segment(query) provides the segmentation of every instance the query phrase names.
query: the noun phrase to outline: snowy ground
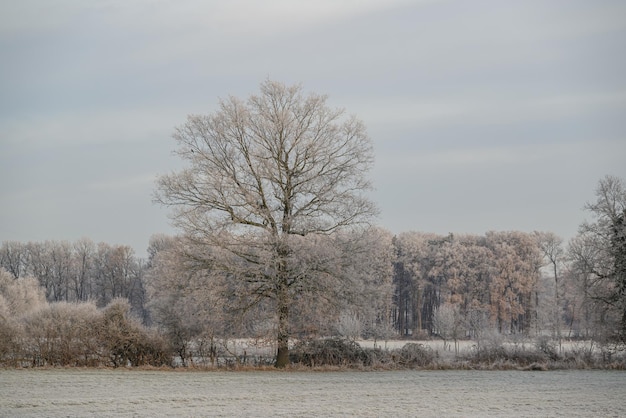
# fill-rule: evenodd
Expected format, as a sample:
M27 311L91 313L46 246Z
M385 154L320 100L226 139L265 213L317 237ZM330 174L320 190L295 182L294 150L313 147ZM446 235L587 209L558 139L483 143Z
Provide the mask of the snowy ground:
M293 372L277 371L251 372L226 372L111 370L83 369L15 370L0 370L0 417L59 417L254 416L258 417L281 416L295 417L322 416L411 416L431 417L448 416L480 417L493 416L503 417L532 416L557 417L626 416L626 399L623 392L626 385L626 372L579 370L542 372L496 371Z

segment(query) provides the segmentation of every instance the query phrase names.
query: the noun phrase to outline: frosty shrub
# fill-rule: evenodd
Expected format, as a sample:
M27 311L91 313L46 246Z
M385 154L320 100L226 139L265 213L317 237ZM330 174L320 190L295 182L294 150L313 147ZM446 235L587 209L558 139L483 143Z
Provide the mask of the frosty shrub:
M569 360L581 366L585 367L594 363L594 345L588 343L584 341L577 341L579 342L574 342L571 350Z
M306 341L301 342L292 349L290 354L291 362L311 367L322 366L342 366L351 365L370 366L372 360L371 355L356 342L337 338L325 339Z
M84 366L91 365L98 354L98 346L94 332L98 315L95 305L90 303L75 304L63 302L58 302L50 305L29 315L24 318L24 338L22 346L24 360L28 359L33 366Z
M99 337L102 348L110 363L113 367L138 366L146 365L157 366L167 365L171 363L171 354L164 339L155 332L149 331L130 315L131 306L127 300L119 298L113 300L104 310L102 319L98 328Z
M435 360L435 354L431 348L417 343L407 343L398 351L396 356L398 365L406 367L424 367L432 365Z
M360 337L363 330L363 325L355 313L348 312L344 312L340 314L340 316L337 325L337 329L340 335L346 338L350 339L354 341Z
M130 304L125 300L115 300L103 310L98 310L94 303L72 303L62 302L50 304L36 311L30 313L13 322L0 319L0 359L3 364L39 367L44 366L81 366L79 367L162 365L171 364L171 354L164 339L154 331L147 329L130 316Z
M536 367L543 370L550 364L562 360L561 356L557 352L553 341L546 337L539 337L534 344L525 346L504 341L503 337L498 334L492 334L480 348L476 345L467 359L473 363L492 368Z
M536 350L540 353L544 355L551 360L554 361L558 360L560 357L558 353L557 348L554 341L549 338L545 336L540 336L536 341L535 346Z
M18 343L19 331L15 323L4 317L0 316L0 364L9 365L11 366L16 365L17 358L16 354L19 346Z
M4 269L0 268L0 318L12 318L16 319L28 313L46 306L46 301L44 292L35 278L31 277L23 277L16 279Z

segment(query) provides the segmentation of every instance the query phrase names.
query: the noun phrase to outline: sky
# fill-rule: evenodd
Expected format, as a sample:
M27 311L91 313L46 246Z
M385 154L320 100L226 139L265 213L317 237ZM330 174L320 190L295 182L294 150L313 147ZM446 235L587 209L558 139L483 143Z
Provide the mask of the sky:
M370 175L376 189L370 195L382 211L376 223L396 234L406 231L483 234L489 230L552 231L566 240L575 237L579 223L591 217L582 207L593 199L598 180L609 174L626 180L626 3L621 0L538 0L518 1L496 0L228 0L0 0L0 241L90 240L131 246L143 257L152 234L175 234L166 209L152 202L156 177L185 167L172 153L176 145L171 133L191 114L214 113L219 99L231 95L246 99L267 79L302 85L304 91L329 95L328 103L362 119L374 144L376 163Z

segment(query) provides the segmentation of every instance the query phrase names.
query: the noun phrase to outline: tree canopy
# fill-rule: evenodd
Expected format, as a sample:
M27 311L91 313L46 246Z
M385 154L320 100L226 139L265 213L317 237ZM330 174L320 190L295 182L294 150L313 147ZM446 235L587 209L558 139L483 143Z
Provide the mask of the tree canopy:
M289 86L268 80L261 84L259 95L251 95L246 102L234 97L219 101L219 109L211 115L190 115L186 123L176 129L174 136L178 144L177 155L189 164L184 170L159 178L156 200L174 208L173 219L189 241L189 252L213 271L213 278L228 279L229 291L239 296L245 306L267 298L274 300L277 317L278 367L288 364L289 310L297 295L306 291L331 295L332 279L339 280L342 263L337 260L346 247L326 238L324 245L311 245L315 241L357 225L366 225L377 210L365 193L372 187L366 175L373 162L372 146L363 123L354 116L346 116L344 110L329 108L326 95L303 94L302 86ZM323 247L338 250L331 255Z

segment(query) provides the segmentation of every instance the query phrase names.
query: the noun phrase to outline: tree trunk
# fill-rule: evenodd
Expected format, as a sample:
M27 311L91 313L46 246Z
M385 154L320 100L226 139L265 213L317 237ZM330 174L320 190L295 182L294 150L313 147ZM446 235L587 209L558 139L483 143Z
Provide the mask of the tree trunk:
M422 295L420 283L416 283L413 305L413 336L414 338L421 334L422 328Z
M286 258L289 251L284 247L279 247L278 252L279 256L278 273L278 287L276 297L278 319L277 340L277 355L275 364L276 368L285 368L289 363L289 288L287 276L287 265Z
M289 363L289 349L288 345L289 339L289 332L288 328L289 324L289 311L286 288L285 290L280 292L277 302L278 306L278 316L277 355L275 364L276 368L285 368Z

